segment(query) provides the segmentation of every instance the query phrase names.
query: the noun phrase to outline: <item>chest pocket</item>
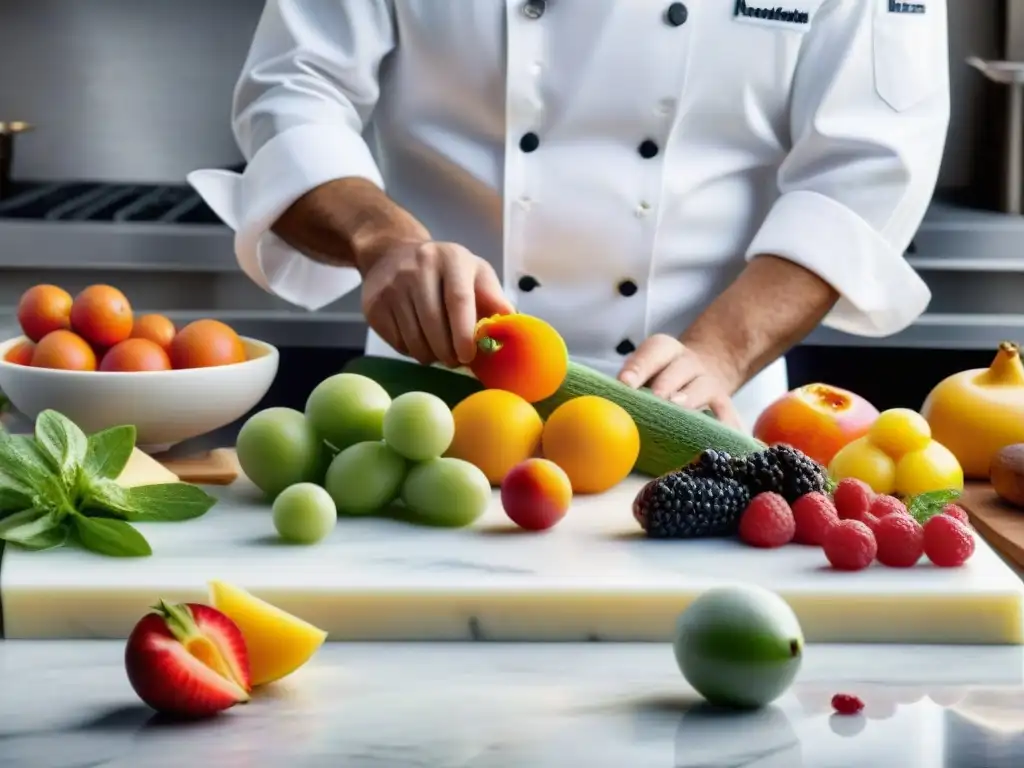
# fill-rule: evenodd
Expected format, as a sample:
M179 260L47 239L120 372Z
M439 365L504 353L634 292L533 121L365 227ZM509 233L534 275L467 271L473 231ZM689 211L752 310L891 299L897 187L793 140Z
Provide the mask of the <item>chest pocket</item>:
M928 99L947 82L945 0L923 0L919 2L904 2L896 0L874 0L877 4L873 21L873 63L875 88L878 95L895 111L905 111Z

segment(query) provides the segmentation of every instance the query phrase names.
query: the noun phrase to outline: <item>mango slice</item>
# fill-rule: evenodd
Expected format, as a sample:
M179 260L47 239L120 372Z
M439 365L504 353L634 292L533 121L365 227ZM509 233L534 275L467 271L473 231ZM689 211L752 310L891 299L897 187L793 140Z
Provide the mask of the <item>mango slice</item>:
M239 587L218 581L210 581L209 586L212 606L226 615L237 624L246 642L251 670L251 683L254 687L277 681L289 675L307 663L326 640L327 632L270 604Z

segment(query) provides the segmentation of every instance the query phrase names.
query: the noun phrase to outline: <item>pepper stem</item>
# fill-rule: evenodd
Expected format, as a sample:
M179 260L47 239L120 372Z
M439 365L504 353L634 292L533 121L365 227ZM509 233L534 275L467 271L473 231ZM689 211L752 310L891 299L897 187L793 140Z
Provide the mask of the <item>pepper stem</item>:
M477 341L477 347L482 353L492 354L500 350L502 346L502 344L496 340L490 337L484 336Z
M1024 365L1021 360L1019 345L1013 342L1005 341L1000 344L996 355L991 365L980 377L984 383L991 385L1016 386L1024 386Z

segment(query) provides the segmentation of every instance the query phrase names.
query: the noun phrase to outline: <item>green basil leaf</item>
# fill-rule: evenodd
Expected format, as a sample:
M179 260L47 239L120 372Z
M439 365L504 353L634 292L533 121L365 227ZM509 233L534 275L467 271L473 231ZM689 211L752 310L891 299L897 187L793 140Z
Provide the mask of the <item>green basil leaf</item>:
M76 513L73 517L77 538L84 548L99 554L118 557L138 557L152 555L152 550L146 538L128 523L121 520L102 518L92 518Z
M36 486L33 481L37 473L35 469L23 462L15 443L15 436L11 435L5 431L0 431L0 488L30 497L37 492ZM43 473L48 474L50 470L44 465ZM22 508L29 505L22 505Z
M940 513L945 505L957 501L962 493L956 489L943 489L920 494L911 498L907 505L908 511L918 522L923 524L932 517Z
M61 525L61 518L52 512L33 508L24 510L5 517L0 523L0 539L17 544L34 539Z
M25 435L9 435L0 440L0 464L10 479L18 480L18 485L10 487L29 497L32 502L25 507L60 509L65 510L70 507L68 487L54 471L34 439Z
M65 545L69 537L69 530L67 524L62 524L56 527L32 537L16 542L17 546L30 551L42 551L61 547Z
M171 522L188 520L200 517L216 504L217 499L195 485L180 482L139 486L127 489L127 495L130 511L126 519L138 522Z
M133 425L123 425L103 430L88 437L84 467L89 476L115 480L122 473L130 458L135 445L136 429Z
M127 520L135 513L128 495L128 490L119 485L116 481L104 478L92 478L86 480L87 484L83 491L82 502L80 506L84 513L90 516L97 512L115 516Z
M82 430L72 421L56 411L46 409L36 418L35 431L36 442L53 467L60 475L67 486L76 481L85 461L88 445L88 439Z
M8 486L0 478L0 517L30 507L32 502L32 494L23 492L17 488Z

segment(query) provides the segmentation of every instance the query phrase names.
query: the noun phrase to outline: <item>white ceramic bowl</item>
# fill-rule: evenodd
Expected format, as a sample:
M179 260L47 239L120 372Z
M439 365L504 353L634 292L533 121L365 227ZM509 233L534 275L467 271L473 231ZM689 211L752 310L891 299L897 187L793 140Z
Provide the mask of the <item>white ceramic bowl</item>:
M211 432L240 418L256 405L268 391L278 371L279 353L272 345L249 338L243 338L249 360L242 363L216 367L152 372L115 373L70 371L36 368L3 362L7 352L25 337L19 337L0 343L0 388L17 410L34 419L43 410L54 409L73 420L88 434L117 425L135 425L139 449L152 453L163 451L182 441Z

